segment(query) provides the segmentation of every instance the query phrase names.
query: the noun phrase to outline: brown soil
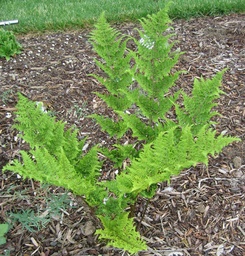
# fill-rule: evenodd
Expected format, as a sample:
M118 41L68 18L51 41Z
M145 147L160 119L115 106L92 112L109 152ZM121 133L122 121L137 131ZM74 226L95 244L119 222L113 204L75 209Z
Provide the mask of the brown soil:
M223 89L225 93L219 100L218 109L222 116L218 118L217 131L240 137L242 141L225 148L221 154L215 158L211 158L208 168L202 165L187 170L171 180L171 184L160 184L157 193L148 206L145 217L140 226L140 232L147 242L149 248L147 252L142 252L138 255L245 255L245 167L244 158L245 78L245 14L220 17L209 17L194 19L187 21L176 21L172 24L176 32L177 46L186 53L180 59L177 69L189 71L181 77L177 85L188 90L192 85L194 77L211 77L219 70L228 67L223 80ZM67 121L68 125L76 125L79 129L79 136L88 136L89 146L98 143L112 143L107 135L101 132L99 126L92 120L84 117L91 113L99 113L106 115L111 112L92 92L104 90L102 86L87 74L100 72L92 59L96 57L88 41L89 30L76 31L48 33L40 35L32 34L19 37L19 41L23 46L23 52L9 61L0 59L0 169L10 160L19 156L19 150L25 146L16 136L16 132L11 129L14 115L13 111L17 100L16 93L21 92L32 100L44 102L55 114L57 118ZM108 248L92 234L98 224L80 198L68 193L69 204L58 213L50 216L50 222L43 228L35 232L29 232L17 222L13 225L7 235L7 243L0 247L0 253L4 254L4 250L10 250L10 255L40 255L45 256L54 255L128 255L117 249ZM65 193L63 189L52 187L44 187L32 180L23 180L14 174L8 172L0 175L0 202L1 210L0 223L10 220L8 213L31 209L44 216L47 209L47 201L52 195L60 198ZM133 33L135 24L119 24L117 27L126 33ZM146 203L143 199L138 201L136 222L140 218ZM108 173L114 171L109 169Z

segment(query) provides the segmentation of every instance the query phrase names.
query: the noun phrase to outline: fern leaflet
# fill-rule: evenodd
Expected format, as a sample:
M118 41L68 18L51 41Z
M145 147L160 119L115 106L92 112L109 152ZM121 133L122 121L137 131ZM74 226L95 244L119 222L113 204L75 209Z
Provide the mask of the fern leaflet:
M98 216L102 223L104 228L102 229L97 230L96 233L100 235L100 239L105 239L109 241L108 244L109 245L120 248L124 248L127 251L133 254L139 252L137 251L146 250L146 247L147 249L145 242L141 240L140 236L138 232L136 232L135 227L133 221L133 219L128 217L128 213L124 212L120 214L119 214L113 219L108 218L103 216L102 215Z

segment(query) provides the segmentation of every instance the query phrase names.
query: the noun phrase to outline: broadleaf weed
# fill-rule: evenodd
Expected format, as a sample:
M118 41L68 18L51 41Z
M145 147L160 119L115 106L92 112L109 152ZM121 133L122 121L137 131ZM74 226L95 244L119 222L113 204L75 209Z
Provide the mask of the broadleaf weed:
M21 52L22 47L20 43L18 43L13 33L9 31L2 29L0 29L0 58L6 58L6 60L7 60L11 59L9 58L17 54L20 54Z

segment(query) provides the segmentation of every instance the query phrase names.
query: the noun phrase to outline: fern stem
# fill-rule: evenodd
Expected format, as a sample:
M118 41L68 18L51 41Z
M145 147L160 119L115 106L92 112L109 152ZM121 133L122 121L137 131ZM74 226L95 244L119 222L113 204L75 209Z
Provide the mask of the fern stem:
M137 195L134 202L136 202L134 204L130 205L129 219L130 218L136 217L135 216L136 207L137 201L138 195Z
M145 206L142 214L140 220L137 225L136 230L138 231L141 224L144 218L149 204L150 200L150 198L147 198L146 205Z

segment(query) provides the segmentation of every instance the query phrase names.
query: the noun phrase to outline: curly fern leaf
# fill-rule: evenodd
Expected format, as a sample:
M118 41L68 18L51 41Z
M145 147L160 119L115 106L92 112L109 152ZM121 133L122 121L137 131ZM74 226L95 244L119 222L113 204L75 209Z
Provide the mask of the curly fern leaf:
M138 31L141 38L139 41L135 41L137 48L137 52L130 52L135 62L134 68L130 72L138 86L132 90L125 93L130 100L138 107L145 118L152 122L156 122L160 119L165 119L168 111L174 104L176 97L170 96L169 91L174 85L179 76L182 72L172 72L173 67L178 61L179 57L182 53L178 51L172 51L173 43L169 43L169 39L173 36L166 31L169 27L170 20L167 13L169 6L167 5L165 9L163 9L156 14L150 15L140 20L143 30L144 31Z
M103 225L103 229L96 230L96 234L99 234L100 238L100 239L104 239L108 240L108 245L114 246L115 247L122 248L132 254L136 253L142 250L146 250L147 248L145 242L141 240L140 235L135 229L134 222L133 224L133 219L128 217L128 213L124 212L119 215L115 216L115 218L113 219L107 217L101 216L103 215L98 216L101 221Z
M55 121L55 118L50 116L48 113L43 112L40 106L36 103L29 100L25 97L19 93L18 95L19 99L16 106L17 110L17 116L15 120L17 123L13 127L22 132L21 136L28 144L29 142L31 149L38 146L46 148L50 152L56 154L60 149L60 147L63 147L64 151L69 159L72 161L81 153L81 148L77 139L77 130L71 129L64 131L65 123L61 121Z
M174 81L178 78L179 72L172 77L172 81L167 81L171 78L170 72L171 70L177 62L179 57L182 53L176 51L172 52L171 50L174 44L174 43L169 44L169 40L173 35L168 33L168 35L163 35L169 28L169 23L171 23L168 13L169 5L166 5L166 7L155 14L149 15L145 18L141 19L140 21L143 31L138 31L142 39L136 42L138 49L137 53L134 54L137 70L136 68L136 72L135 79L139 82L140 86L146 87L144 89L148 92L152 91L154 94L149 93L152 96L157 97L160 89L166 94L168 89L174 85ZM143 78L145 82L141 84ZM164 95L160 94L160 98ZM146 82L148 79L150 82Z
M19 92L18 96L19 100L16 106L17 110L17 116L15 120L17 122L13 127L24 133L21 137L30 144L31 148L33 148L36 146L44 146L50 148L54 147L59 148L62 144L62 140L58 139L58 138L62 137L64 129L64 125L60 122L56 123L54 121L54 117L49 116L47 113L44 113L38 103L33 102L29 100L21 94ZM54 137L56 133L58 135L55 137ZM55 131L55 133L52 132Z
M171 176L179 174L180 171L195 165L201 162L207 164L209 154L213 155L221 151L223 147L239 139L231 137L225 137L221 135L216 138L216 132L206 128L204 125L197 135L193 136L191 131L191 127L187 126L181 129L177 126L164 133L160 133L158 137L151 143L145 145L142 152L140 153L139 158L133 160L131 166L127 168L124 172L117 176L114 186L118 189L119 193L132 194L136 195L145 190L149 190L152 185L164 181L169 180Z
M60 150L60 153L56 155L56 157L50 154L47 149L39 147L35 148L35 150L31 150L29 155L26 151L21 151L21 155L23 160L23 164L16 160L11 164L6 165L3 169L4 171L7 170L13 171L18 173L25 178L32 178L38 181L51 184L73 190L74 192L79 194L81 193L80 189L79 184L83 179L78 174L70 163L65 154L64 151Z
M124 70L125 65L127 68L129 64L127 64L129 60L125 56L126 42L123 42L125 36L122 36L120 32L110 26L105 17L104 12L99 18L95 26L95 30L91 31L90 41L93 47L96 52L104 61L99 63L105 63L104 67L111 68L105 71L112 71L108 73L113 76L117 73L124 73L122 69L120 69L119 60L120 60Z
M195 155L196 157L196 161L205 163L207 166L208 162L208 158L207 155L209 154L213 156L216 154L220 153L224 147L236 141L240 141L240 139L236 137L226 136L225 136L221 134L217 136L216 135L216 131L211 129L207 129L208 126L203 126L195 137L196 150L198 150L199 154L195 154L193 150L193 156Z
M107 193L103 187L97 184L97 179L99 172L100 165L97 159L97 154L95 154L96 150L92 149L83 159L83 164L79 161L79 166L73 166L68 159L62 149L61 149L60 153L55 156L51 154L44 148L38 147L28 153L24 151L21 151L22 163L15 159L12 163L4 166L3 171L9 170L19 174L24 178L32 178L43 183L46 183L65 188L70 190L79 195L85 195L87 203L92 206L96 206L103 202L103 198L107 196ZM85 176L86 172L89 176ZM82 171L81 168L85 168Z
M64 130L65 123L60 121L56 122L55 118L51 117L40 109L41 108L20 94L17 106L17 118L18 123L15 126L18 130L23 132L22 136L31 146L32 150L28 153L24 151L21 151L22 159L23 164L16 160L11 164L5 165L4 170L10 170L18 173L25 178L32 178L41 182L49 183L54 185L63 187L72 190L74 193L91 197L90 193L91 193L98 188L97 179L100 174L101 163L98 161L97 152L97 148L93 147L86 155L82 155L82 149L85 142L85 139L78 141L77 136L77 132L72 129Z
M191 97L183 93L183 107L178 106L180 105L175 104L177 117L180 126L193 125L192 130L197 132L205 125L212 125L210 124L215 123L211 121L212 117L219 114L215 111L211 110L218 104L214 101L219 98L221 93L223 93L219 88L221 84L222 77L225 71L224 69L223 71L219 72L211 79L205 80L202 77L201 80L194 79L194 86Z
M130 55L125 55L127 42L126 37L121 35L121 33L111 27L107 21L106 22L104 12L99 18L94 30L93 30L91 34L90 41L93 47L96 52L102 59L101 61L96 60L96 64L106 73L106 77L95 76L107 89L111 93L115 95L120 95L119 90L128 87L132 81L132 78L128 71L130 67L129 61L130 62Z
M168 13L171 3L172 2L168 2L165 6L165 7L155 14L147 15L147 17L140 20L141 25L143 29L149 37L153 39L157 37L161 36L162 32L167 31L165 30L169 29L169 24L171 23L171 19L169 17Z

